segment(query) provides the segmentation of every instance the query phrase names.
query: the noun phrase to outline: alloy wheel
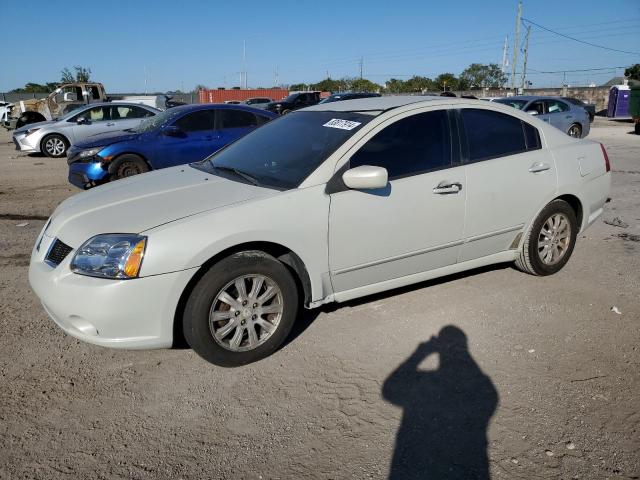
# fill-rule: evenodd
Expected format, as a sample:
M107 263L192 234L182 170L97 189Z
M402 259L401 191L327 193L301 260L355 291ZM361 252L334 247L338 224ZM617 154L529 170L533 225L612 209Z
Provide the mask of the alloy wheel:
M212 304L209 315L209 329L216 343L228 350L237 352L252 350L263 344L276 331L283 314L283 295L278 285L269 277L257 274L251 274L236 278L223 287L216 296Z
M562 213L555 213L546 220L541 229L538 239L538 254L541 261L547 265L553 265L558 263L566 254L571 244L571 225L566 215Z
M581 134L581 128L577 125L572 125L569 130L568 133L568 135L574 138L580 138Z
M57 137L53 137L48 139L45 143L45 148L48 153L53 156L59 156L63 154L65 150L65 144L63 140Z

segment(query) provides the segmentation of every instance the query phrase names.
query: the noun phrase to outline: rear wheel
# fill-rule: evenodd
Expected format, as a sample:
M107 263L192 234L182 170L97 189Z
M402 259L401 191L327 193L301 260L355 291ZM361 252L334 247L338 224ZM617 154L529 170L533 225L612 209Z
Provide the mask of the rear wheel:
M581 138L582 134L582 129L581 125L576 123L571 125L567 132L568 135L575 138Z
M640 121L635 123L635 128L634 126L635 134L636 134L640 135Z
M192 291L186 304L183 319L184 338L197 354L213 364L228 367L240 366L263 358L274 352L284 341L290 332L297 314L299 297L295 281L285 266L272 256L260 251L246 251L234 254L218 262L201 278Z
M41 142L41 151L49 157L53 158L57 158L61 157L65 155L69 145L67 140L64 136L57 134L52 134L45 137Z
M515 265L521 270L530 274L543 276L553 274L561 270L568 261L574 248L579 227L577 221L575 212L567 202L558 199L551 202L542 210L531 226L525 238Z
M114 160L112 164L109 166L110 180L116 180L143 173L149 171L149 168L145 161L139 156L132 154L124 154Z
M281 115L284 115L290 113L291 111L290 109L286 109L282 111Z

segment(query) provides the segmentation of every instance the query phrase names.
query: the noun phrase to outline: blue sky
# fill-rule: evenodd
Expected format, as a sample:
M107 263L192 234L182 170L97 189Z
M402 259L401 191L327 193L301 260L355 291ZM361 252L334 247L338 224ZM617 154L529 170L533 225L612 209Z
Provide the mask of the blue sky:
M32 82L58 81L62 67L80 65L91 67L94 79L102 81L109 92L143 92L146 72L149 91L190 90L198 83L214 87L239 85L243 44L246 40L248 86L272 86L277 68L280 84L319 81L328 74L333 78L359 75L359 58L364 58L364 76L381 84L390 77L403 78L416 74L433 77L442 72L460 73L470 63L501 63L504 38L508 34L511 56L517 0L395 1L348 2L344 1L193 1L139 0L71 3L36 0L27 2L0 0L0 18L4 39L0 45L0 92ZM622 50L640 51L640 0L583 0L575 3L556 0L524 0L524 16L539 24L577 38ZM564 74L538 72L626 66L640 61L640 55L612 52L573 42L532 27L528 62L534 86L560 85ZM608 70L566 73L566 81L572 85L599 84L624 70L612 68Z

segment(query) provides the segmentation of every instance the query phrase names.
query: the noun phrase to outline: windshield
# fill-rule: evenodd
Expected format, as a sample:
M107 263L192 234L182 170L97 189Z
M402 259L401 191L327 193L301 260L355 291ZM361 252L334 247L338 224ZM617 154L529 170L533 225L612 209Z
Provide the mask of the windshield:
M154 130L160 126L170 122L175 118L179 116L183 113L182 109L173 108L175 109L169 109L150 117L145 118L139 125L132 130L137 133L143 133L148 132Z
M297 94L292 94L281 100L279 101L282 102L292 103L301 95Z
M259 128L198 164L193 164L198 168L203 168L211 173L215 173L216 169L225 170L233 169L253 178L259 185L281 189L294 189L341 145L374 117L364 113L322 111L310 112L299 111L291 113L270 122Z
M521 111L528 102L528 100L517 99L509 98L504 98L500 99L494 100L495 102L503 104L508 105Z

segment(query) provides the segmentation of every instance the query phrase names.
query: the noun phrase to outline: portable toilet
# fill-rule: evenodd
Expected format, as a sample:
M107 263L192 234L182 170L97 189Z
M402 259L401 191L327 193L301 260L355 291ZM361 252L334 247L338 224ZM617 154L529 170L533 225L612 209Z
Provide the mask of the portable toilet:
M609 99L607 113L607 117L613 118L614 117L625 117L629 116L630 88L628 85L617 85L610 88Z

